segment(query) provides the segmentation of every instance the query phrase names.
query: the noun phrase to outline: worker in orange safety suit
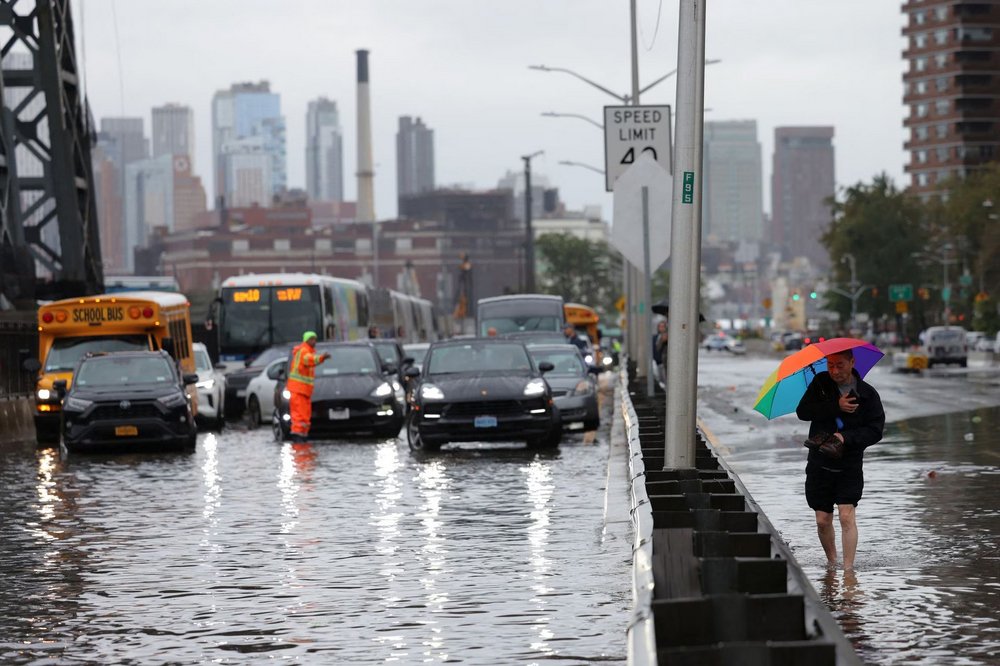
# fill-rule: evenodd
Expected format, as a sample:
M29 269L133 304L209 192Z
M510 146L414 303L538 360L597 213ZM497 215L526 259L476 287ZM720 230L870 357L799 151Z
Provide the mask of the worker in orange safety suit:
M315 354L317 335L314 331L307 331L303 334L302 343L295 347L292 351L286 387L290 391L291 442L305 442L309 433L312 411L311 399L314 385L315 367L330 357L327 353Z

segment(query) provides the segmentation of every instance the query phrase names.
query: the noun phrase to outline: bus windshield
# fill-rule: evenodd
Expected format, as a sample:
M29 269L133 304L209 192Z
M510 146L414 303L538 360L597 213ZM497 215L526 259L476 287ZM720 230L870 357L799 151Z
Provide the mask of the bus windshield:
M44 372L72 372L78 361L88 353L98 352L143 351L151 349L146 335L123 335L121 336L78 337L56 338L53 342L45 361Z
M301 341L302 333L309 330L321 332L322 315L319 285L302 286L265 286L238 288L224 288L222 297L223 305L220 324L220 347L227 353L253 353L276 344Z

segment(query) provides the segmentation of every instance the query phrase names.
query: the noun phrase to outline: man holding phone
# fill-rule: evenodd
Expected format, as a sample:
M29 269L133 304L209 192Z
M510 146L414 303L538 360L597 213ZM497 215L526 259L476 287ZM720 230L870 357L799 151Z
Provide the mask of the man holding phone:
M885 415L878 392L854 371L854 356L850 349L826 357L828 370L817 374L806 390L796 410L797 416L804 421L810 421L809 438L804 444L809 448L805 488L807 503L814 510L819 539L831 567L836 566L837 554L832 509L836 504L842 535L843 563L845 571L853 570L858 538L855 511L863 492L863 457L865 449L881 440L885 422Z

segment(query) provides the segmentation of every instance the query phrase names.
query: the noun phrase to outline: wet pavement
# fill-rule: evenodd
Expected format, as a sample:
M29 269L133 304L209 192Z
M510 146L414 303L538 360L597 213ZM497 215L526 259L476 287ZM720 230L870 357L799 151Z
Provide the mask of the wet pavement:
M196 452L72 457L31 443L0 445L0 663L238 663L265 657L303 663L362 663L581 664L625 661L625 632L631 609L631 535L604 529L609 417L597 433L569 436L558 452L529 452L521 445L465 445L426 457L412 456L403 440L277 444L268 431L235 429L200 436Z
M858 507L859 549L855 574L828 570L816 536L812 512L805 504L803 484L806 452L801 443L807 427L792 415L769 422L749 410L766 373L752 387L750 379L761 369L773 369L776 361L768 359L726 359L703 355L700 361L700 416L720 440L722 453L787 542L866 664L1000 664L1000 492L1000 386L981 369L973 374L901 375L881 368L871 373L870 381L880 391L890 421L883 441L866 452L864 497Z

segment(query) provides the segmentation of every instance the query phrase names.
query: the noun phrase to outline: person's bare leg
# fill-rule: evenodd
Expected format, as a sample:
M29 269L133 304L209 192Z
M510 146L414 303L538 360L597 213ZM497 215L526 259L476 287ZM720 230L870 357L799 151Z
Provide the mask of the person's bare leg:
M856 523L856 507L850 504L842 504L838 506L838 513L842 534L843 562L845 571L853 570L858 540L858 535Z
M821 511L815 511L817 530L820 542L826 555L828 561L828 565L835 566L837 558L836 542L833 521L833 514Z

